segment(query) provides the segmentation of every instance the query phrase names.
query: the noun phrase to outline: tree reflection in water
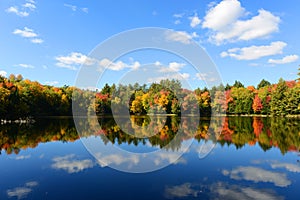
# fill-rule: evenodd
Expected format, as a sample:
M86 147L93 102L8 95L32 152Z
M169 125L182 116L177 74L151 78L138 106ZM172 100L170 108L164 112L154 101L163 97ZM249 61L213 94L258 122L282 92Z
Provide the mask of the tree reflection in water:
M299 119L289 118L272 118L250 117L226 117L224 124L219 117L203 118L198 122L196 118L190 117L186 118L170 117L138 117L132 116L129 120L123 121L122 127L118 126L115 119L108 117L103 117L89 121L84 118L80 120L84 127L81 131L81 137L97 136L105 143L137 145L144 145L149 144L154 147L163 148L169 148L174 151L180 148L182 142L193 138L199 142L206 140L212 140L222 146L227 145L233 145L238 149L248 145L252 146L258 144L262 150L266 151L272 148L279 148L282 154L292 151L298 152L300 148L300 126ZM69 118L61 118L57 119L41 119L31 126L21 125L0 125L0 149L8 154L14 153L18 154L20 150L28 148L35 148L40 143L44 143L53 141L72 142L80 138L76 130L73 119ZM184 133L174 141L171 146L167 146L180 129ZM197 131L191 131L191 127L197 127ZM99 130L99 123L101 128Z

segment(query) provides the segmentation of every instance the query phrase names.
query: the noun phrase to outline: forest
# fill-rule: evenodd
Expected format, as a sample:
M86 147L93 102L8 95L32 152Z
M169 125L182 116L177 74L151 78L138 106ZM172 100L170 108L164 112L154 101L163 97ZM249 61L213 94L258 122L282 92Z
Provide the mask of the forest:
M11 74L8 78L0 76L0 119L17 119L27 117L56 116L88 115L87 113L95 111L98 116L112 114L112 106L116 112L125 108L133 115L158 114L166 114L181 115L184 111L191 114L200 113L200 116L209 116L214 113L232 115L268 115L275 116L300 115L300 79L289 81L281 79L276 83L271 84L269 81L263 79L257 86L249 86L245 87L240 81L235 81L234 85L221 85L210 88L198 88L192 91L182 88L181 83L177 80L165 80L149 85L139 85L138 83L131 85L109 85L107 84L100 90L93 91L69 86L57 87L42 84L38 82L25 79L20 75L15 75ZM72 113L72 102L79 106L78 113Z

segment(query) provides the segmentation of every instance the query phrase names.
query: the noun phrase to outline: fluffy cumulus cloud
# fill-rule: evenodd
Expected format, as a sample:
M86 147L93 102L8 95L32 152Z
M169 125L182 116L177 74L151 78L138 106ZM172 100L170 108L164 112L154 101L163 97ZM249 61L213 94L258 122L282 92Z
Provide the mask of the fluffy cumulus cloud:
M263 38L267 37L271 34L279 30L280 17L276 16L270 12L262 9L258 10L258 14L257 15L245 20L239 19L243 16L246 16L246 11L238 0L223 0L218 4L209 9L207 13L202 24L202 28L209 28L212 32L210 38L210 40L217 44L220 44L226 42L232 42L242 40L246 41L259 38Z
M175 72L177 73L173 73L167 74L163 76L157 76L153 78L148 78L148 82L151 83L157 83L161 81L162 80L171 79L169 80L173 79L181 81L182 80L186 80L190 78L190 74L188 73L183 73Z
M256 46L254 45L249 47L239 48L233 48L228 50L221 53L221 57L226 57L228 56L234 58L238 60L253 60L261 58L266 56L270 56L280 54L282 54L283 50L283 48L287 46L286 42L278 41L277 42L273 42L269 45Z
M73 70L76 70L79 65L92 65L96 63L97 61L98 60L89 57L81 53L77 52L73 52L66 56L58 56L55 58L57 62L56 65L56 66Z
M100 59L99 64L100 70L107 69L115 71L119 71L124 69L127 68L135 70L139 68L142 65L137 61L133 62L132 64L128 64L121 61L118 61L114 62L106 58L105 58L101 60Z
M22 28L24 29L15 29L12 33L16 35L18 35L25 38L29 38L31 42L36 44L40 44L44 42L42 39L38 38L37 39L38 35L38 34L34 32L34 30L30 28L26 27Z
M169 63L167 67L162 65L158 62L158 63L156 62L155 64L156 66L161 65L161 69L158 71L163 72L177 72L181 70L181 68L185 66L186 65L185 63L171 62Z
M286 56L281 59L270 59L269 58L268 63L273 64L285 64L294 62L298 60L299 58L299 56L297 55L288 55L290 56Z
M7 72L3 70L0 70L0 76L2 76L6 77L7 76Z
M134 61L132 60L130 64L125 63L122 61L118 61L114 62L107 58L105 58L101 60L99 60L95 58L88 57L88 56L78 52L71 52L71 53L65 56L59 56L55 57L56 62L57 60L56 66L73 70L77 70L80 65L83 65L90 66L95 64L100 72L101 71L105 69L116 71L119 71L125 69L125 68L134 70L138 69L141 65L138 61Z
M166 31L165 34L165 39L168 41L179 42L185 44L190 44L192 41L192 39L200 37L196 34L198 33L192 32L194 33L190 34L184 31Z
M189 18L190 20L190 25L193 29L194 28L200 24L201 22L201 21L196 13L194 16Z
M93 161L89 159L86 159L82 160L76 159L74 154L70 154L72 155L61 156L63 157L57 157L53 158L53 162L54 162L51 166L52 168L57 169L64 170L69 173L76 173L84 170L90 168L92 168L94 165Z
M16 15L21 17L25 17L29 16L30 12L34 11L36 8L35 1L31 0L27 0L24 4L19 7L20 6L12 6L6 9L7 14L8 13L12 13L16 14Z

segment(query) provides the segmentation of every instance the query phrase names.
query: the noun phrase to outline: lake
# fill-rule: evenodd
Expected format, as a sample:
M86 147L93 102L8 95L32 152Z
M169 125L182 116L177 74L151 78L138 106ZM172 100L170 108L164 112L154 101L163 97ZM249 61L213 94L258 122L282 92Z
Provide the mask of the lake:
M79 118L75 119L76 125L72 118L49 118L37 119L35 124L12 124L0 125L0 146L1 150L0 161L0 199L136 199L299 199L300 193L300 120L295 118L272 118L248 117L204 118L199 121L195 118L157 117L132 117L128 119L115 119L107 117L92 119Z

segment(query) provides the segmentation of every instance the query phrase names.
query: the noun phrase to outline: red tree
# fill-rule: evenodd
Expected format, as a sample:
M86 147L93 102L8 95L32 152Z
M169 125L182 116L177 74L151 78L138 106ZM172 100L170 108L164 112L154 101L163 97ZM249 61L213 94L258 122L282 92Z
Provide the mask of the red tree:
M262 102L258 95L255 95L255 97L253 101L252 108L255 113L256 113L260 112L263 108Z

